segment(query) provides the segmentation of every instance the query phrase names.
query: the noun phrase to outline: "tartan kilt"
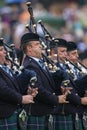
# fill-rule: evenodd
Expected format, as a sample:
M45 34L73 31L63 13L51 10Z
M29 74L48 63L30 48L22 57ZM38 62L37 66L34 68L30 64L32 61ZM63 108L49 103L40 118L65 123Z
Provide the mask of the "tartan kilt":
M45 130L45 116L33 116L29 115L28 117L27 126L27 130Z
M9 118L0 119L0 130L18 130L17 125L17 116L18 112L16 111L15 111L12 116L8 117Z
M72 115L66 115L62 114L64 115L60 114L62 115L55 115L54 122L54 130L73 130L73 124Z

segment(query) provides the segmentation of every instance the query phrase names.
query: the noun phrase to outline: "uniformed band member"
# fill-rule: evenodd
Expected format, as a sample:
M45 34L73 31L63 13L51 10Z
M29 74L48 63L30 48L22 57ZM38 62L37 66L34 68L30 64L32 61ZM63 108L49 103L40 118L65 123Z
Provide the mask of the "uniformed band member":
M68 59L67 49L68 47L68 52L69 54L72 50L72 52L76 50L76 46L74 45L73 47L73 44L71 48L71 45L69 50L69 45L67 45L68 43L63 39L58 39L59 41L57 46L58 52L58 61L57 66L58 66L63 70L69 73L70 80L71 78L72 80L70 81L73 81L74 78L72 76L71 69L73 73L73 69L71 68L70 67L71 63L68 62L68 66L66 63L66 59ZM85 85L86 81L85 78L86 80L86 76L82 76L84 77L76 80L77 81L72 82L73 86L75 86L76 83L76 87L75 88L77 89L78 93L81 97L85 95L84 94L86 87L86 83ZM82 84L84 81L84 89L82 89ZM76 60L77 62L77 57ZM80 84L81 82L81 86ZM83 90L80 90L81 89Z
M87 71L86 73L87 69L82 66L79 62L79 56L77 46L75 42L71 41L69 41L67 47L67 58L77 66L77 68L75 66L70 65L72 66L70 66L73 71L74 74L76 78L75 77L76 81L75 79L75 85L76 83L78 93L81 97L86 96L87 86ZM81 117L78 119L82 122L80 124L84 125L83 126L82 130L83 129L86 130L87 128L86 129L87 117L85 113L84 115L85 111L83 114L83 117ZM78 68L81 68L79 69L81 70L77 69ZM85 122L84 120L85 118Z
M59 61L57 65L63 70L67 72L66 69L67 71L67 65L66 67L65 62L67 55L67 42L63 39L58 39L57 49L59 50L57 50L58 54L58 59L59 57L58 61ZM80 114L84 112L85 110L86 109L82 108L81 107L80 101L79 104L80 105L79 108L78 107L76 111L75 109L72 105L72 102L74 104L77 98L76 97L76 96L75 92L74 91L73 96L70 101L68 97L68 99L70 102L70 103L65 105L65 114L73 114L77 112L78 114L80 108ZM68 125L69 127L69 122L67 121L68 117L69 116L63 115L62 115L61 119L59 117L57 117L57 122L58 124L58 122L62 124L63 127L65 123L66 124L66 128L64 128L68 130L69 129ZM70 81L71 84L73 88L74 87L75 90L77 90L79 90L79 91L77 91L76 92L76 93L80 91L81 91L78 87L82 88L79 86L75 86L77 85L73 82L73 80L70 75L70 79L69 77ZM80 122L78 126L79 126L81 127L77 128L82 130L83 129L82 126L80 126L81 122ZM87 99L85 98L86 100L85 100L82 102L86 103L84 102L87 100ZM77 100L76 104L78 104L78 101L80 100ZM57 82L57 78L56 76L56 81L54 82ZM79 97L78 99L80 99L80 97L78 95L77 97ZM69 121L73 120L71 119L73 118L69 119ZM55 50L52 50L52 54L54 51ZM66 111L66 107L67 109L69 111ZM63 120L61 121L59 120ZM57 124L55 125L57 126ZM53 57L53 54L52 55Z
M79 68L81 69L78 65L78 60L79 56L76 43L71 41L69 43L68 41L67 48L67 59L73 63ZM72 69L74 74L76 78L74 79L76 79L82 76L82 69L81 71L71 64L70 65L71 69Z
M2 40L0 40L0 130L18 130L17 122L17 118L18 110L22 104L25 104L34 103L33 97L37 94L37 90L33 91L32 93L28 95L24 94L24 96L22 96L20 89L20 87L22 88L24 86L22 86L19 87L18 83L16 79L12 73L4 64L6 55L6 51L5 51L4 47L3 43L4 44ZM20 79L23 77L21 76L22 77L18 79ZM29 81L30 77L28 79ZM28 75L29 76L29 73Z
M36 73L37 77L37 81L36 85L38 88L38 94L35 98L35 102L31 107L31 114L29 116L28 129L30 130L34 129L35 130L47 130L48 128L48 121L49 117L52 112L54 108L55 107L59 105L59 103L67 103L65 95L61 95L59 96L55 95L55 87L53 79L46 67L42 62L42 46L39 40L39 36L37 34L31 33L26 33L22 36L21 41L21 47L26 55L25 59L24 60L24 64L25 68L34 70Z
M79 65L79 61L78 63L79 59L78 61L79 56L77 46L75 42L70 41L69 43L68 41L67 50L67 58L77 66L78 67L77 69L74 65L73 67L70 63L70 66L76 78L75 82L78 87L77 88L80 96L84 96L85 94L86 89L87 91L87 76L86 71L87 71L84 67L85 71L83 70L83 66ZM78 68L82 69L79 71Z

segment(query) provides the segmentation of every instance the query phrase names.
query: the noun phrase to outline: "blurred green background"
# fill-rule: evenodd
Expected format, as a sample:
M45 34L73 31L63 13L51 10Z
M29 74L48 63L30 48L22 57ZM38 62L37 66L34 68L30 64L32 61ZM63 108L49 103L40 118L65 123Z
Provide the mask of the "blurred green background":
M79 3L80 5L87 4L87 0L50 0L52 1L48 0L25 0L28 1L36 3L34 2L37 1L41 3L46 7L50 5L51 3L56 2L63 2L61 3L66 2L74 2L72 1ZM4 6L5 4L5 0L0 0L0 7Z
M5 4L4 0L0 0L0 7L4 6Z

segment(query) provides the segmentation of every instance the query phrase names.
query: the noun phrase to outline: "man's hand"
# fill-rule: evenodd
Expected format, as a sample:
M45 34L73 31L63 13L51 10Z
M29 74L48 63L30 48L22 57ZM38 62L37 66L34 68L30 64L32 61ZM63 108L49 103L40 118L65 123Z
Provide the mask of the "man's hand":
M66 95L61 95L59 96L58 97L58 103L68 103L70 102L66 101Z
M22 104L25 104L34 103L33 98L33 96L31 95L24 95L26 96L22 96Z
M32 95L34 98L38 93L38 88L31 88L29 85L27 92L28 95Z
M86 105L87 105L87 97L82 97L81 100L81 104Z
M61 86L61 90L62 94L65 94L66 96L71 93L70 90L72 90L72 87L65 87Z

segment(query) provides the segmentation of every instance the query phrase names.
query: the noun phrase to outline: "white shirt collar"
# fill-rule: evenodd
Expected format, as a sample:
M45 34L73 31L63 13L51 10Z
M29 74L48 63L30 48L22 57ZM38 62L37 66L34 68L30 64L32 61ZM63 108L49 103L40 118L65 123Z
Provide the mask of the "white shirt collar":
M2 64L0 64L1 69L2 68Z
M33 59L38 62L39 62L40 59L39 58L31 57Z

